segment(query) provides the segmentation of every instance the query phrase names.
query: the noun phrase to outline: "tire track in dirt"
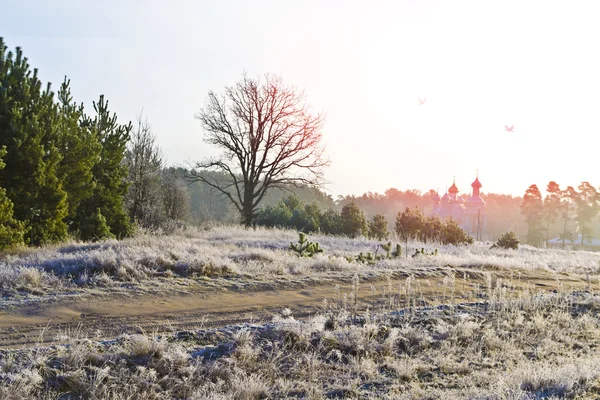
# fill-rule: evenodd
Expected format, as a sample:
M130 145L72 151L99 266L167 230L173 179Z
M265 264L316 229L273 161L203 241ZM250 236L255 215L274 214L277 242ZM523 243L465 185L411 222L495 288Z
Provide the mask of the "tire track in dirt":
M283 308L290 308L297 319L306 318L320 309L324 299L333 300L338 296L351 293L351 285L340 281L338 290L333 283L290 290L272 290L253 292L196 293L189 295L173 295L167 296L145 295L128 298L84 298L59 302L44 306L37 305L33 308L27 306L17 307L0 313L0 348L28 347L64 341L64 336L97 339L110 339L125 333L159 333L222 327L232 325L247 323L267 322ZM361 283L357 295L360 308L373 307L387 285L391 284L397 294L406 279L389 281L383 280ZM414 286L419 286L423 292L417 294L424 300L439 303L447 294L441 283L417 279ZM518 282L523 290L525 286L551 291L557 285L554 277L537 275L523 278ZM483 286L482 280L470 280L464 289L468 293ZM583 279L569 277L571 286L583 288L588 285ZM372 290L374 286L377 293L374 299Z

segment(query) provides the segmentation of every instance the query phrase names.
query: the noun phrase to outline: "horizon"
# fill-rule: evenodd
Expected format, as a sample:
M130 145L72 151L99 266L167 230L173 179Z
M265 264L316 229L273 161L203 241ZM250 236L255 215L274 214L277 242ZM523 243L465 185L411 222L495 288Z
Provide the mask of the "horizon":
M209 89L219 93L240 79L244 70L252 77L270 73L280 75L285 83L305 90L309 106L327 115L322 135L332 164L324 174L331 183L322 188L333 197L385 192L389 188L445 191L455 177L461 193L468 193L478 170L483 192L522 196L529 185L536 184L543 193L549 181L554 180L563 188L591 179L600 123L593 114L600 106L600 98L593 93L600 91L600 61L589 51L600 32L593 19L595 3L585 2L563 6L541 2L489 4L471 1L452 2L378 2L367 7L358 2L345 2L341 13L337 3L305 2L302 6L265 1L249 4L234 0L216 5L178 1L169 7L160 7L160 2L83 4L70 0L54 2L4 0L7 12L1 33L10 51L21 46L32 67L39 69L40 78L57 89L65 75L70 78L74 99L88 106L103 93L121 121L134 120L143 108L169 164L181 166L217 153L202 141L202 130L194 115L204 106ZM267 33L260 22L268 20L272 29Z

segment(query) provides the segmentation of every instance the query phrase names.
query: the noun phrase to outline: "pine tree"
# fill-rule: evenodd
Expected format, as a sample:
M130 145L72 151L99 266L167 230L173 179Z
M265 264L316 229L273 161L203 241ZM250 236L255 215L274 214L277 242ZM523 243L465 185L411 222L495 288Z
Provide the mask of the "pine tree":
M63 157L59 164L57 172L68 197L68 214L66 220L70 230L76 232L79 228L79 224L76 218L78 209L84 200L89 199L93 194L95 186L92 169L100 160L101 145L96 134L91 130L89 124L84 124L85 118L83 104L77 105L72 98L69 85L70 81L65 78L57 95L60 109L59 126L60 134L56 144Z
M342 206L341 217L342 233L349 237L354 238L360 235L366 235L368 232L368 227L364 215L363 211L358 207L354 201Z
M16 221L13 217L13 204L6 195L6 191L2 188L0 188L0 250L4 250L8 247L21 243L23 240L23 231L24 227L23 223ZM5 165L2 159L6 153L5 147L0 150L0 169L4 169Z
M25 240L34 245L62 240L67 236L67 227L63 220L67 214L67 196L57 175L57 169L62 157L56 145L58 138L58 112L49 83L44 91L36 70L31 71L29 65L20 48L14 53L7 51L2 39L0 39L0 117L0 146L6 146L7 153L4 159L6 166L0 173L0 187L4 187L9 198L14 204L14 215L16 219L24 222L26 227Z
M94 241L106 239L115 237L111 232L106 219L102 214L100 208L97 208L91 215L83 219L80 226L80 235L88 240Z
M597 215L600 207L600 199L599 194L595 188L588 182L583 181L578 187L579 192L577 192L574 200L576 207L576 219L578 227L578 230L581 236L580 245L583 246L585 238L591 236L593 232L590 225L590 221Z
M129 223L129 219L124 207L124 198L128 189L128 167L124 161L127 149L127 145L132 127L131 123L124 125L118 124L116 114L111 114L108 108L108 101L101 95L98 102L93 103L96 114L93 119L87 117L83 125L90 128L98 138L101 144L100 160L92 169L93 178L95 185L92 196L83 202L77 212L77 220L82 222L99 208L111 232L119 239L130 235L134 227ZM96 237L87 237L82 233L82 239L93 239Z
M565 190L560 191L560 212L559 212L561 220L563 223L563 230L559 237L562 239L563 245L564 250L566 246L566 240L573 241L573 232L569 230L569 222L572 221L575 210L575 199L577 196L577 191L571 186L569 186Z
M412 209L408 207L403 211L398 213L396 218L395 229L398 235L405 243L406 251L407 247L408 241L412 239L420 239L423 231L425 218L420 209L416 207Z
M440 239L443 244L459 245L462 244L474 244L474 239L470 235L463 230L453 218L447 218L443 223L442 227L442 231Z
M560 215L561 205L561 191L559 186L556 182L552 181L548 183L546 191L547 193L544 202L543 206L544 210L544 218L547 224L546 229L546 248L548 245L550 228L551 224L555 223Z
M388 228L388 222L383 214L377 214L373 216L372 221L369 221L369 237L374 238L381 240L387 239L389 235Z
M521 212L525 218L528 228L527 240L529 244L539 246L542 238L543 202L542 197L537 185L531 185L527 190L523 198L523 201L521 205Z
M342 224L341 217L339 212L333 209L329 209L320 214L320 222L319 220L320 231L323 233L333 235L338 235L342 233Z

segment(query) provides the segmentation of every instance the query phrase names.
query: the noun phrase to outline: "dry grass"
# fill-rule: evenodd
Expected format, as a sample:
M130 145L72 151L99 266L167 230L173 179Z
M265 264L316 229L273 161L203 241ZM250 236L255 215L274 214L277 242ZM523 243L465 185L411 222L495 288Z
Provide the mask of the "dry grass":
M92 342L73 333L56 346L0 352L0 399L32 399L36 398L87 399L233 399L294 398L484 399L503 399L598 398L600 394L600 366L597 362L600 350L600 297L590 292L521 295L513 298L501 290L492 289L491 297L480 304L467 304L450 307L394 309L387 301L378 302L376 309L364 314L355 314L350 302L342 300L353 294L333 298L319 315L303 321L295 320L286 309L268 325L248 325L164 336L138 334L122 336L109 342Z
M372 265L348 261L346 257L377 249L377 241L313 235L326 252L314 258L298 258L286 249L297 237L294 231L215 227L208 230L187 229L168 236L143 235L123 241L109 241L95 244L71 243L5 255L0 268L0 286L5 296L17 293L57 292L90 287L108 288L121 284L194 281L217 277L234 281L292 279L303 277L343 279L352 288L345 294L338 286L315 317L297 321L286 308L267 325L249 325L165 335L138 333L103 342L91 341L78 331L63 333L52 347L0 351L0 399L177 399L348 398L513 400L600 397L600 299L591 286L585 292L574 292L557 277L557 293L537 292L520 282L519 273L583 274L589 282L597 283L600 254L523 248L517 251L492 249L486 244L458 247L411 243L410 248L439 249L439 255L380 260ZM405 279L371 287L363 278L393 276ZM372 291L372 298L364 299L364 291ZM477 282L472 282L470 275L478 275ZM435 298L424 295L435 291ZM492 274L501 269L505 275Z
M283 277L348 278L359 272L360 277L381 276L391 272L400 272L408 274L431 274L447 267L459 269L498 269L541 270L554 272L590 275L595 279L600 267L600 253L537 249L525 246L518 250L489 249L489 243L455 247L436 244L409 243L409 253L422 247L429 251L439 249L438 256L405 257L381 260L372 265L350 262L346 258L362 252L382 253L377 241L317 235L311 237L325 248L325 253L312 258L297 258L287 250L290 242L297 239L296 232L287 230L247 229L236 227L214 227L206 230L192 229L180 230L168 236L142 235L122 241L108 241L94 244L73 242L34 250L30 249L5 255L0 263L0 287L5 296L21 293L47 293L91 287L109 287L125 283L151 285L155 284L168 285L171 278L198 280L207 277L243 281L250 278L267 281Z

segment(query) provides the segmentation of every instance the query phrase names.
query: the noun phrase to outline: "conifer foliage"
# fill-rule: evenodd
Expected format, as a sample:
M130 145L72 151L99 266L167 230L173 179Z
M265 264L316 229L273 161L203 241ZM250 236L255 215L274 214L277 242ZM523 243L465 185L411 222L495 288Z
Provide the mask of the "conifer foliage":
M542 196L536 184L529 186L523 198L523 202L521 206L521 211L528 226L527 241L530 245L538 246L542 240L543 203Z
M32 71L20 48L16 49L15 53L7 50L2 39L0 39L0 85L2 89L0 93L0 146L5 146L7 152L4 158L6 166L0 173L0 187L4 187L9 198L14 204L14 217L25 223L25 237L28 242L36 244L61 240L67 236L67 226L64 220L68 214L67 195L58 176L58 167L62 157L56 145L60 135L59 126L59 112L49 85L44 90L36 69Z
M38 77L37 69L32 70L20 47L10 52L0 37L0 142L4 167L0 171L0 249L22 240L33 245L55 242L65 239L70 232L85 240L111 236L124 237L133 231L123 208L123 197L127 190L127 167L123 161L132 124L118 124L116 115L108 110L108 103L102 95L94 104L95 116L89 117L85 114L83 105L75 103L70 90L70 81L65 78L56 95L49 84L44 86Z
M342 233L352 238L362 235L368 235L368 226L362 210L352 201L342 207L341 214L341 221Z
M23 240L23 224L17 221L13 217L13 204L7 196L5 189L0 188L0 251L15 244L21 243ZM1 159L6 153L6 149L0 149L0 169L4 169L5 165Z

